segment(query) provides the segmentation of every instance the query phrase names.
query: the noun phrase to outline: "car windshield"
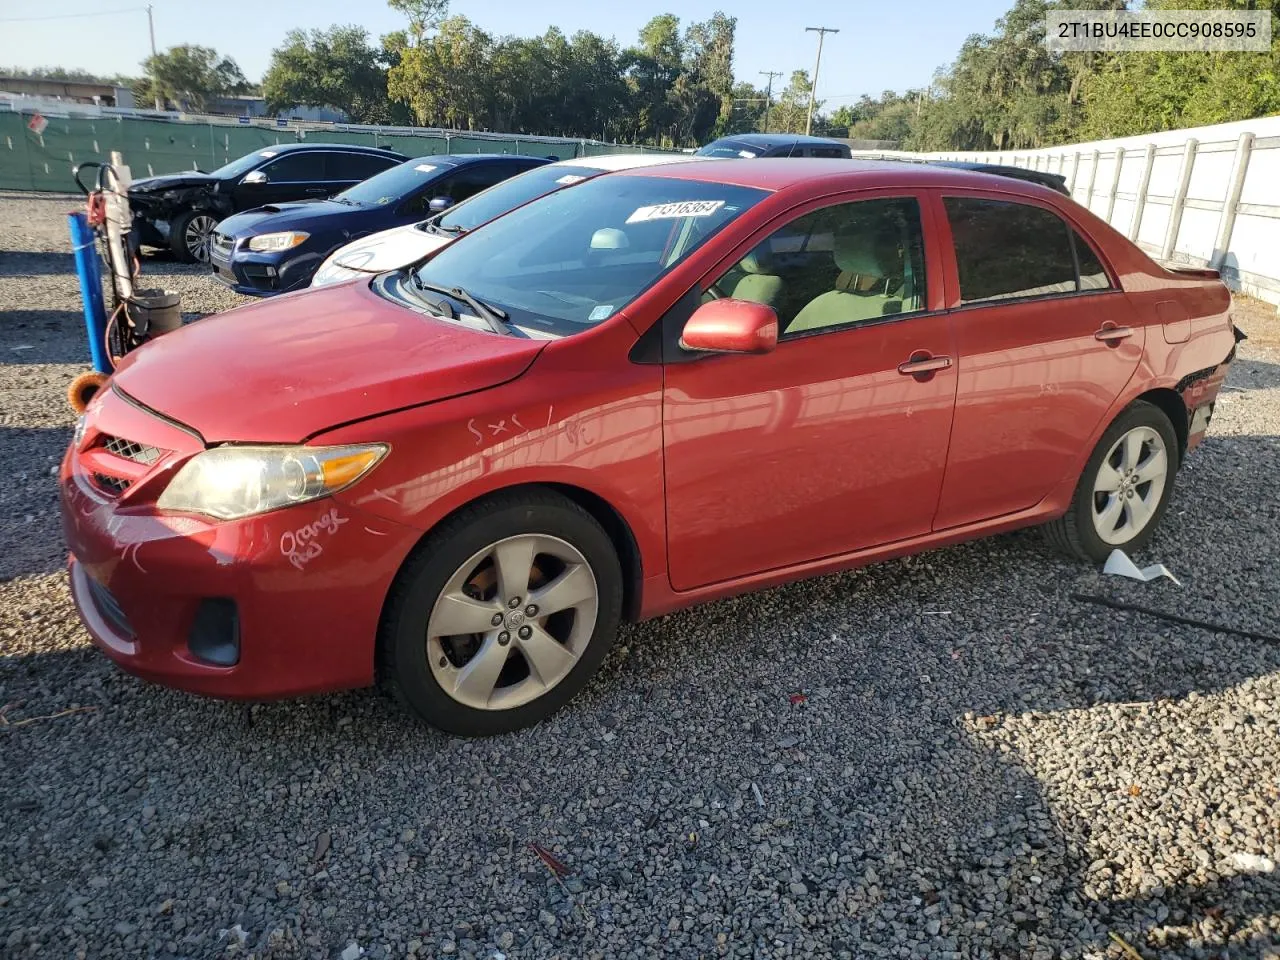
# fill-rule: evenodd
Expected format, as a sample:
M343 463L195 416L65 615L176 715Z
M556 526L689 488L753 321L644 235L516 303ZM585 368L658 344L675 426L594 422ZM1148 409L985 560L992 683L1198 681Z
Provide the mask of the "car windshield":
M598 175L604 171L594 168L568 165L553 164L539 167L504 181L459 204L436 221L436 225L447 232L469 231L539 197Z
M245 155L213 171L211 176L229 179L244 175L255 167L269 159L278 155L278 151L267 149Z
M757 158L763 150L744 143L729 141L715 141L695 151L695 155L707 157L726 158Z
M451 168L451 164L434 163L431 157L424 157L405 162L375 175L336 195L337 199L360 205L384 205L402 200L422 186Z
M506 310L514 324L557 337L589 329L619 311L723 227L767 195L764 191L716 183L663 177L603 176L543 197L488 224L440 251L416 271L420 282L444 289L461 288L477 299Z

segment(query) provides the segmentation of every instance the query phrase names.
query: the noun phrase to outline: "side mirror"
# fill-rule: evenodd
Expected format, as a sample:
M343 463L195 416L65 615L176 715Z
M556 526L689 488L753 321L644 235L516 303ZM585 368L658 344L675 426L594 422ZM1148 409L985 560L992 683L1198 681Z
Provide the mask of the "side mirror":
M268 178L265 172L261 170L254 170L245 175L241 182L242 185L256 185L268 183Z
M680 340L680 347L693 352L763 354L771 351L776 347L778 336L778 322L776 313L771 307L751 301L728 299L719 299L702 304L685 324Z
M430 200L428 205L430 213L439 213L449 208L454 202L451 198L443 197L437 197Z

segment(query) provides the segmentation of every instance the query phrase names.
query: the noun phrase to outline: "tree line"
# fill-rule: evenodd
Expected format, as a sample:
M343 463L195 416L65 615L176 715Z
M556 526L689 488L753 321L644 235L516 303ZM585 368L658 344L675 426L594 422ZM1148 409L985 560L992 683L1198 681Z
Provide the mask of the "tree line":
M992 33L969 36L954 62L936 72L930 87L865 97L830 114L828 128L847 131L848 136L893 140L912 151L1028 149L1247 119L1280 113L1280 18L1277 0L1146 0L1145 9L1266 9L1272 11L1272 49L1265 53L1197 53L1185 52L1049 54L1045 46L1045 16L1050 9L1122 10L1137 6L1118 0L1017 0Z
M293 30L275 50L260 87L251 86L234 60L206 47L181 44L144 61L145 78L131 81L138 103L163 102L198 111L220 96L251 92L264 96L272 112L300 106L337 107L358 123L415 125L592 138L671 147L693 146L725 134L762 131L802 132L807 115L811 79L805 70L793 71L784 86L771 88L734 80L735 19L720 12L686 26L672 13L652 17L629 47L586 30L567 36L555 26L536 37L494 36L460 15L448 15L447 0L387 0L406 20L406 27L375 40L359 25L335 25L325 30ZM814 133L894 142L909 150L1016 150L1243 119L1280 112L1280 0L1144 0L1148 9L1269 9L1273 18L1273 44L1269 53L1049 53L1045 45L1045 16L1050 9L1127 9L1129 0L1018 0L990 33L969 36L953 63L939 69L928 87L869 95L828 112L817 102Z

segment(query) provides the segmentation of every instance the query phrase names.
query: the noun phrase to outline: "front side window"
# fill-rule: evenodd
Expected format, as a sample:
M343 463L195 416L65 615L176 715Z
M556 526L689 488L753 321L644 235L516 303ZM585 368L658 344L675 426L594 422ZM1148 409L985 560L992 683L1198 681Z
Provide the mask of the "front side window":
M1109 286L1104 269L1082 239L1076 248L1082 256L1080 272L1088 277L1082 283L1077 274L1074 232L1061 217L1044 208L1020 203L969 197L946 197L944 203L952 231L959 278L961 303L968 303L1063 294Z
M441 250L416 271L421 282L444 288L464 288L472 297L504 308L515 325L560 337L596 326L626 306L711 237L768 194L764 190L677 178L620 175L595 178L545 196L489 223Z
M784 337L891 317L925 309L927 291L919 204L915 198L883 198L834 205L804 215L777 229L712 284L705 298L723 297L760 302L774 309L779 319L779 329Z
M271 183L307 182L322 181L326 179L324 154L317 152L296 152L282 155L262 168Z

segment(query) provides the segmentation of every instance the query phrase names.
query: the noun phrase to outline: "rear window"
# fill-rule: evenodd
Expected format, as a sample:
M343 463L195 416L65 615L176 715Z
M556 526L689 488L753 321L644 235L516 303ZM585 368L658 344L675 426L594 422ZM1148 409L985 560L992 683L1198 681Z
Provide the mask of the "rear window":
M944 203L953 234L962 303L1054 295L1110 287L1107 274L1087 243L1078 237L1063 219L1046 209L1025 204L977 198L946 197ZM1077 249L1081 258L1078 275L1076 261Z
M759 157L762 152L762 148L741 142L718 140L702 147L695 151L695 155L699 156L719 158L735 158L750 159Z

